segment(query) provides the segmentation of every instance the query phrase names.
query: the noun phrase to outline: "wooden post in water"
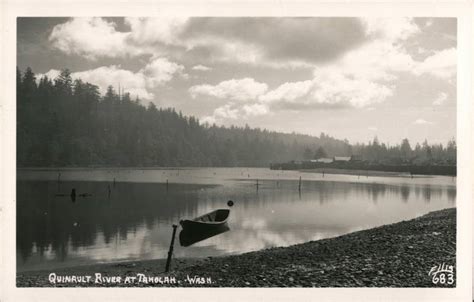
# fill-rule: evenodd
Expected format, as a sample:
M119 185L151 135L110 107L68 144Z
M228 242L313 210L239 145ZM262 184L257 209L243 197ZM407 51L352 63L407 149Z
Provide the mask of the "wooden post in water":
M166 181L166 191L168 191L168 178Z
M301 192L301 175L299 178L299 182L298 187L299 192Z
M70 197L71 197L72 202L75 202L76 198L76 191L74 187L71 191Z
M165 272L169 272L170 265L171 263L171 259L173 251L174 245L175 237L177 226L178 225L173 224L173 228L172 237L169 250L168 253L167 261L166 263Z
M116 181L115 177L114 179L113 177L113 187L115 187Z
M259 182L257 178L256 180L256 188L257 192L259 188Z
M60 180L61 174L59 171L57 179L57 187L59 193L60 190Z

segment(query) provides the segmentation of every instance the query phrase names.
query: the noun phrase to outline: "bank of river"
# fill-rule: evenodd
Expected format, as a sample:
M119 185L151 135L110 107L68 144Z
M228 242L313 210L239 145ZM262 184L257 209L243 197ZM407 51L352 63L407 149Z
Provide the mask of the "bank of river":
M70 286L199 286L212 287L422 287L455 286L455 282L451 285L434 285L429 272L433 267L443 264L456 266L456 209L452 208L430 213L414 219L332 238L309 242L282 248L274 248L237 255L202 259L174 259L171 273L164 274L165 260L139 261L125 263L103 264L54 270L55 275L91 275L93 280L95 272L105 276L121 276L121 282L108 284L82 283L51 284L47 279L51 271L40 271L22 272L17 275L17 287ZM157 277L151 282L124 283L125 276L137 276L137 274ZM202 277L203 284L190 284L189 278ZM166 284L167 280L176 280L176 283Z
M366 170L351 169L335 168L316 168L312 169L303 169L298 171L306 173L330 174L354 175L362 177L377 176L402 177L427 177L426 175L420 176L412 175L408 172L392 172L388 171Z

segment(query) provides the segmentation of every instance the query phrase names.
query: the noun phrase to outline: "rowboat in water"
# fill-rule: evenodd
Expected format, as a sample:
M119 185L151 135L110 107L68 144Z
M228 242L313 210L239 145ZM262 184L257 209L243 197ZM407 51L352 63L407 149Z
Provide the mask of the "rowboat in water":
M222 226L226 224L228 218L230 213L230 209L219 209L195 218L191 220L181 220L180 223L184 231L185 230L189 230L195 232L202 232L211 231L215 229L219 229Z

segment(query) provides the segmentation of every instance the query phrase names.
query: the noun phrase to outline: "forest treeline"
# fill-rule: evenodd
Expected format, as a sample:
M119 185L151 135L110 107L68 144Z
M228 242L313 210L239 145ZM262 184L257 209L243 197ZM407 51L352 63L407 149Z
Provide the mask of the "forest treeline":
M408 140L403 140L400 145L390 146L379 142L376 138L368 144L351 145L347 140L339 140L322 133L319 137L306 135L280 133L257 128L243 127L225 127L200 123L197 118L184 115L173 108L158 108L151 102L145 107L138 98L132 99L129 93L117 93L111 85L104 96L100 94L99 87L94 84L72 79L69 70L63 70L57 78L51 79L45 76L38 80L31 69L27 68L23 73L17 68L17 163L19 167L78 166L267 166L271 163L322 157L359 155L364 160L396 163L417 161L421 164L432 163L456 163L456 144L453 138L446 146L439 144L431 145L425 142L412 148Z

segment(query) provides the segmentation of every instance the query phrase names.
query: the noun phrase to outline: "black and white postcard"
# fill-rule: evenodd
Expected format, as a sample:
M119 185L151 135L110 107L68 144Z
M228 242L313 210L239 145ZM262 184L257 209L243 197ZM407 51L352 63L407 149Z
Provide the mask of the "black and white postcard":
M447 302L472 300L471 222L472 218L471 142L472 6L469 2L412 4L384 3L381 7L345 2L338 5L274 3L215 4L126 3L104 1L96 5L60 4L38 8L36 2L5 5L2 110L5 137L4 160L5 191L2 232L5 236L2 287L5 301L56 300L66 293L57 288L77 288L70 296L74 299L142 300L152 296L158 301L197 299L211 301L356 299L399 300L439 299ZM100 288L121 288L111 292Z

